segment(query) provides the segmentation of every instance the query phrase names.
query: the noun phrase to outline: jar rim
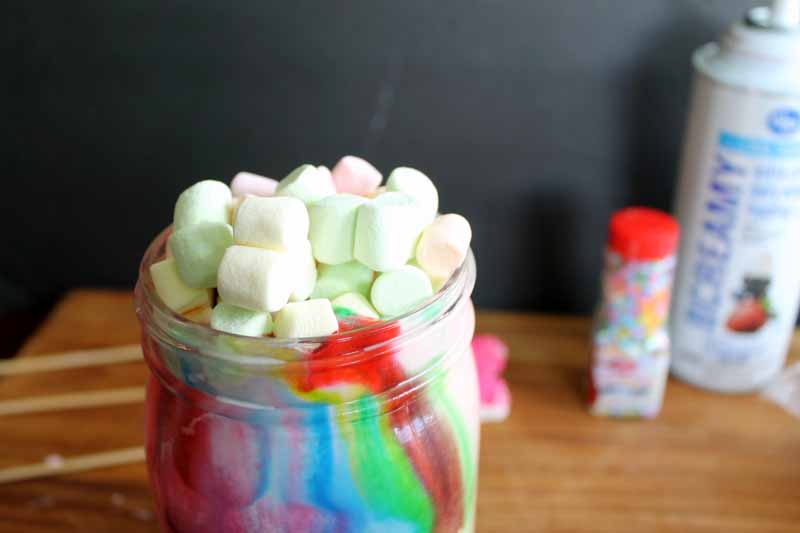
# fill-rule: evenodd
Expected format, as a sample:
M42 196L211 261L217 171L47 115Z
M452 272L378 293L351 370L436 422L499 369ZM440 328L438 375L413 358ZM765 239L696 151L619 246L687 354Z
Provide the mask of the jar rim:
M474 256L470 248L464 262L435 294L408 312L390 319L326 336L279 339L272 337L253 337L218 331L207 325L193 321L170 309L157 294L150 273L150 266L164 258L168 239L172 230L169 226L158 234L148 247L139 265L139 274L134 293L135 310L141 324L162 341L181 348L201 351L205 356L246 367L268 367L272 368L302 361L296 354L312 352L324 344L334 342L345 343L357 336L369 336L376 339L384 339L368 346L360 345L356 350L339 354L328 363L352 364L351 357L375 350L387 344L415 334L422 328L429 326L447 317L460 301L470 297L475 283L476 269ZM235 353L219 349L220 339L247 344L260 353L270 353L270 356ZM277 353L286 354L286 358L272 357ZM393 331L395 335L381 335ZM176 334L179 330L180 339Z

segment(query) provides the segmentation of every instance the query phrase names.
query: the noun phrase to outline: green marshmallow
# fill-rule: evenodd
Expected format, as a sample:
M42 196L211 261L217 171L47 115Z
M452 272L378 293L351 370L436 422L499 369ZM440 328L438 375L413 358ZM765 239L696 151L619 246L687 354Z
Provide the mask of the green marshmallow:
M308 206L310 225L308 236L313 248L314 256L319 262L327 264L339 264L352 261L358 208L369 200L363 197L350 194L334 194Z
M411 265L405 265L399 269L381 274L375 281L371 290L371 301L376 310L383 316L391 317L403 314L411 310L434 294L430 279L424 271Z
M335 189L329 170L327 173L312 165L304 164L295 169L283 179L279 183L276 189L275 196L291 196L299 199L307 205L320 200L328 196L335 194Z
M317 279L311 299L326 298L332 300L345 293L354 292L367 296L372 285L374 272L366 266L356 261L335 265L319 264Z
M229 205L232 199L231 191L225 183L213 180L203 180L191 186L181 193L175 205L173 225L173 230L176 231L197 224L205 222L212 222L229 223Z
M271 333L273 328L271 313L251 310L221 302L214 307L211 317L211 328L228 333L257 337Z
M376 319L380 318L378 314L366 297L359 293L345 293L334 299L331 303L337 317L346 317L356 315Z
M217 286L217 273L225 251L230 246L234 244L232 227L226 223L214 222L206 222L189 226L176 231L170 236L168 244L176 263L180 276L187 285L194 288L212 288Z
M176 266L174 258L167 258L150 266L151 277L157 293L165 304L171 309L179 313L198 307L209 304L211 300L210 291L189 287L180 276Z

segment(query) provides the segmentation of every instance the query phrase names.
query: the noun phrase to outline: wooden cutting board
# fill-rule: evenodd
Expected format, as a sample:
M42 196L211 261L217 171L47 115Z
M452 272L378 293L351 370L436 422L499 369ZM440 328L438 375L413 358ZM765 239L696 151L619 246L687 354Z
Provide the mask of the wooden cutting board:
M668 386L664 411L658 419L645 422L622 422L593 418L584 410L580 392L588 360L588 319L503 312L480 312L477 331L495 333L509 343L512 356L507 373L514 400L511 417L506 423L484 426L481 450L478 532L553 532L795 532L800 531L800 422L758 396L725 396L708 393L674 381ZM144 463L0 486L0 532L156 532ZM0 417L0 468L38 461L51 454L68 456L140 445L144 439L141 404L28 415ZM139 342L130 292L84 290L68 293L20 352L20 357L71 350L106 347ZM144 385L147 370L143 362L0 378L0 399ZM792 343L793 359L800 353L800 337Z

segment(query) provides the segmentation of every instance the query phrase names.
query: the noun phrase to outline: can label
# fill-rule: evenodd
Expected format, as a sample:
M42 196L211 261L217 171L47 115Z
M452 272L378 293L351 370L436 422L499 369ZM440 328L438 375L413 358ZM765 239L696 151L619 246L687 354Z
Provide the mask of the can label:
M696 79L678 195L677 213L683 228L672 315L673 370L685 379L714 389L737 391L758 387L780 370L795 322L800 291L800 100L726 86L701 75Z

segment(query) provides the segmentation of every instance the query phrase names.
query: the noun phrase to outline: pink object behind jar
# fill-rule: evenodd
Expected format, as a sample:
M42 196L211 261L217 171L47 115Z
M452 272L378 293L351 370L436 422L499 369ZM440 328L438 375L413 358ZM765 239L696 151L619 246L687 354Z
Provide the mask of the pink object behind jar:
M473 338L472 347L476 363L479 383L482 421L500 421L506 419L510 411L511 396L507 384L501 376L507 364L508 348L504 342L494 335L478 335Z

